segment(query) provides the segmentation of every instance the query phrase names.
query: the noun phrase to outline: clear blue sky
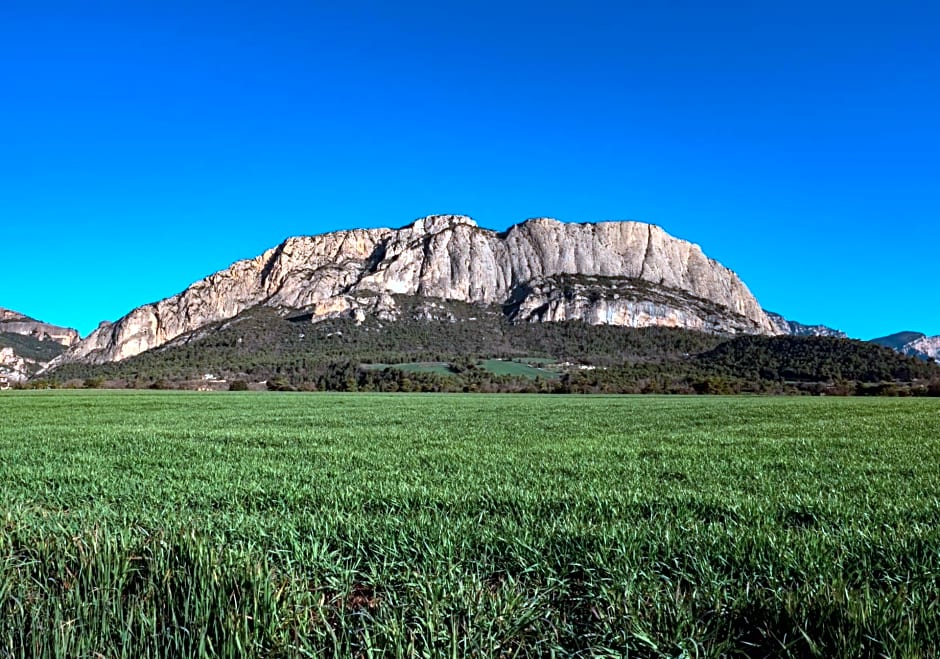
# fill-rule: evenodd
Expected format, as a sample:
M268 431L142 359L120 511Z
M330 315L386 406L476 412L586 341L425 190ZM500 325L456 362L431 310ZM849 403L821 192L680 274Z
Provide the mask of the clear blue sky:
M501 229L535 215L571 221L634 219L658 224L738 272L765 307L800 321L827 323L863 339L908 328L940 335L938 272L940 268L940 5L930 1L854 2L524 1L199 2L56 2L5 0L0 15L0 305L88 333L102 319L114 320L138 305L175 294L195 280L294 236L360 226L400 226L429 213L471 214L483 227Z

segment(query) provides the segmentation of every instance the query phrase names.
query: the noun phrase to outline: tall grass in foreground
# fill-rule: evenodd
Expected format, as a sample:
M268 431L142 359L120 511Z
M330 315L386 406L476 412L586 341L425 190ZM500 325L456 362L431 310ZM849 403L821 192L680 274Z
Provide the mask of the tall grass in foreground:
M880 400L287 395L81 392L0 395L0 657L327 656L938 656L940 650L940 403L929 400Z

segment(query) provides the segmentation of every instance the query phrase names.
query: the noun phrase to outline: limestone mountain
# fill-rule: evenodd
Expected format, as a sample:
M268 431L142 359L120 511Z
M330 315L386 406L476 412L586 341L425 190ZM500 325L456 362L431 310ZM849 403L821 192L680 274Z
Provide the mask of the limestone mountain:
M36 320L18 312L0 308L0 378L7 383L24 380L45 367L51 360L79 342L80 336L76 330L53 325Z
M846 333L842 331L834 329L824 325L807 325L799 322L786 319L781 315L773 312L767 311L767 313L778 329L780 334L805 337L825 337L848 338Z
M925 360L929 359L940 360L940 336L931 337L919 332L906 331L870 340L874 343L888 347L907 355L918 357Z
M630 327L667 326L726 334L777 334L781 331L734 272L706 256L697 245L673 237L657 226L637 222L565 223L549 218L530 219L501 233L479 227L468 216L440 215L422 218L400 229L356 229L288 239L254 259L241 261L194 284L178 295L137 308L115 323L105 323L55 361L55 366L69 362L106 363L137 355L211 323L228 319L259 304L287 313L306 311L314 323L329 318L364 319L368 316L391 320L401 317L401 295L455 301L484 306L498 305L513 323L576 320L588 323Z

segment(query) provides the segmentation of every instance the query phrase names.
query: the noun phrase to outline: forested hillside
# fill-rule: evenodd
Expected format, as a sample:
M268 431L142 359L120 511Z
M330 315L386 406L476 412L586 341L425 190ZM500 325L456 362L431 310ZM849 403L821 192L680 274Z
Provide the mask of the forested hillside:
M510 323L498 308L413 299L409 320L336 319L313 323L307 315L281 316L272 308L257 307L229 320L184 336L167 345L120 362L98 365L66 364L47 375L54 383L142 387L191 387L210 379L217 389L234 382L280 389L423 391L665 392L670 393L797 392L850 394L865 393L930 394L932 380L940 383L940 367L869 343L826 337L726 337L678 329L652 327L637 329L571 322L555 323Z

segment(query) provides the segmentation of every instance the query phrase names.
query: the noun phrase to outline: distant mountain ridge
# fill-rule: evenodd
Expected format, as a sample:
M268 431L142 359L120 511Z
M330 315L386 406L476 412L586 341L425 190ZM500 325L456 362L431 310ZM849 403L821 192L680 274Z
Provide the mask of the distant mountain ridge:
M500 305L513 322L577 321L628 327L665 326L728 334L777 334L782 332L732 270L705 256L697 245L675 238L657 226L636 222L604 222L593 224L570 224L547 218L530 219L503 232L482 229L466 216L440 215L422 218L401 229L356 229L288 239L254 259L239 262L196 283L178 295L137 308L113 324L105 323L55 361L54 366L70 362L105 363L137 355L206 325L231 318L251 307L262 305L290 312L304 310L313 321L342 317L395 319L401 314L394 296L415 296L485 305Z
M940 360L940 336L931 337L919 332L905 331L870 340L874 343L888 347L904 354L925 359Z
M845 332L828 327L824 325L806 325L799 322L788 320L781 315L773 312L767 311L768 315L780 331L779 333L794 336L811 337L809 336L822 337L849 338Z
M902 354L926 360L940 360L940 336L930 337L921 332L909 331L903 331L889 335L869 340L870 343L889 348ZM798 322L785 319L782 315L767 311L768 315L778 328L781 334L806 337L822 337L849 338L845 332L822 325L806 325Z

